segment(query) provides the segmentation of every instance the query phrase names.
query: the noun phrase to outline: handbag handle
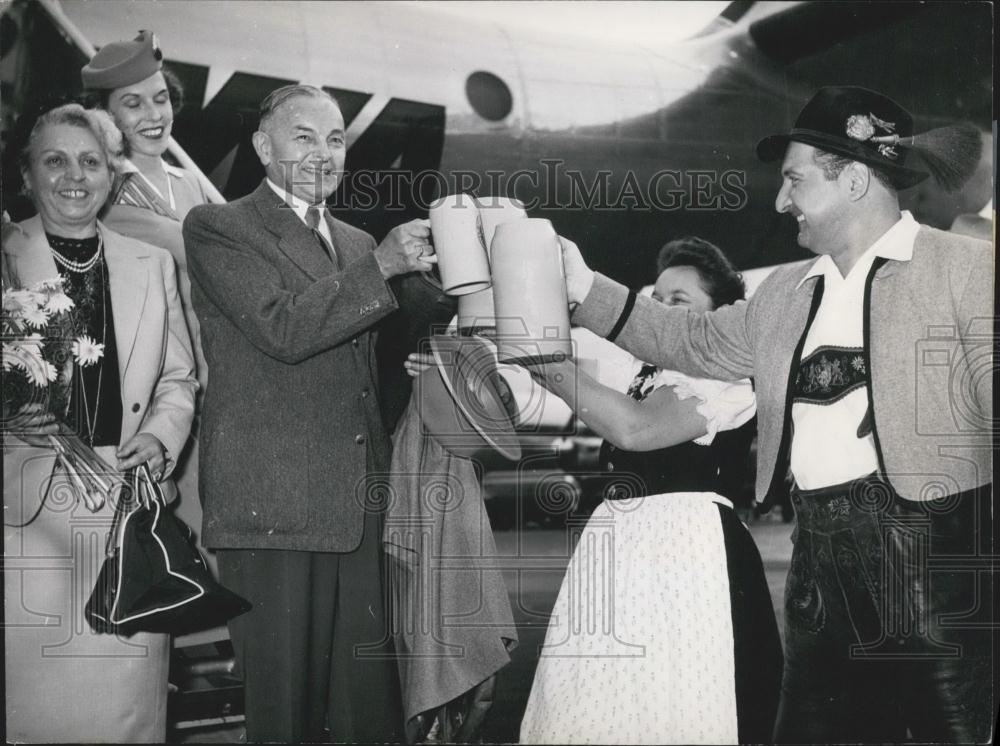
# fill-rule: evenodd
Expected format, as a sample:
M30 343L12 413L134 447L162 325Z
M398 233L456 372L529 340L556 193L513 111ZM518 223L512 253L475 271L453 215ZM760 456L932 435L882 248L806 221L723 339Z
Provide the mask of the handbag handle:
M142 484L145 488L145 491L141 492L143 501L145 507L150 508L153 501L158 502L161 507L166 507L166 500L158 483L152 476L147 462L143 462L136 471L136 480L142 479Z
M123 516L141 507L151 510L153 502L158 502L162 508L166 506L166 501L158 484L152 477L147 463L143 463L137 468L130 470L131 480L126 477L121 494L116 502L112 521L106 541L105 551L106 557L113 557L119 542ZM126 493L126 488L131 483L131 496ZM134 506L132 502L133 496L135 501Z
M106 557L110 558L114 556L117 547L119 543L123 517L136 509L139 505L131 506L133 496L137 503L139 499L139 490L137 477L133 469L130 490L130 481L127 474L123 481L122 488L115 503L115 508L106 541L105 552Z

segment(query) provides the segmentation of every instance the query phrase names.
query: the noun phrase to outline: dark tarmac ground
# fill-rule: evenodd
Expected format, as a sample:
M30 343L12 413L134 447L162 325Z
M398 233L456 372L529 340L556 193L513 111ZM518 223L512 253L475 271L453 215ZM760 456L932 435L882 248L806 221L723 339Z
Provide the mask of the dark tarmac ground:
M520 724L529 693L538 653L572 548L571 531L566 526L542 528L530 524L521 530L497 531L495 535L499 555L510 562L504 573L520 638L518 647L513 651L511 662L498 676L495 702L484 722L482 735L484 743L516 743ZM790 539L792 524L782 522L775 511L768 515L753 521L750 528L761 554L779 627L783 631L783 612L781 604L792 547ZM245 736L242 723L234 722L227 725L176 732L173 741L182 743L241 742Z

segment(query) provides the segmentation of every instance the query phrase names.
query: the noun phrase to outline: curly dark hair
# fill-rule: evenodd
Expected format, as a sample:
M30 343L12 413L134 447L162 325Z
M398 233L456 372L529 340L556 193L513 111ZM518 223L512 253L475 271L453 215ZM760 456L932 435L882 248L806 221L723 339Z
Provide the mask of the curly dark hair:
M702 287L712 300L714 307L731 304L738 300L745 299L746 291L742 277L718 246L698 237L687 236L669 242L662 247L657 258L657 276L669 267L688 266L694 268L700 276Z
M178 77L164 64L160 71L163 75L172 109L175 119L183 104L183 87ZM109 111L110 95L114 89L86 89L83 94L83 99L88 107ZM131 157L131 146L126 138L125 143L125 157Z

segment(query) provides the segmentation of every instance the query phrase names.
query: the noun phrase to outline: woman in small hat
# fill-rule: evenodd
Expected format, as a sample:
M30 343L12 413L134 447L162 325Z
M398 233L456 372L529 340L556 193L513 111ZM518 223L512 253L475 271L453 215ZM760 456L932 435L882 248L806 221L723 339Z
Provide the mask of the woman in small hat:
M134 40L109 44L102 48L81 71L84 87L90 92L98 107L109 112L126 139L126 159L111 199L112 206L139 208L179 223L194 206L206 203L208 199L196 175L166 162L162 157L170 141L175 114L181 105L183 92L178 79L162 64L162 55L155 33L142 30ZM136 217L124 211L121 220ZM114 208L111 213L122 212Z
M163 157L170 139L175 115L181 104L182 90L179 82L170 70L164 67L156 34L141 30L135 39L107 44L81 70L82 81L96 106L109 112L126 140L126 156L102 217L105 224L119 233L167 249L173 257L177 267L179 293L194 351L199 388L199 405L207 383L207 365L200 344L199 325L191 303L190 283L182 234L182 222L191 208L209 201L196 175L192 172L167 163ZM177 510L179 517L199 532L202 518L197 482L198 458L196 418L189 444L178 465L175 476L180 494ZM210 563L214 564L214 555L208 555Z

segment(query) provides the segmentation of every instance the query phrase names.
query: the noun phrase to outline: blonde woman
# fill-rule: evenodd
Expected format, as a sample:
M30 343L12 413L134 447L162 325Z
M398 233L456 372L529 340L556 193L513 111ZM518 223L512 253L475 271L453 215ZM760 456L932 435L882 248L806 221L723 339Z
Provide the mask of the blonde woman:
M21 155L21 168L26 190L39 214L4 231L3 285L25 287L63 275L66 289L92 338L105 346L99 363L74 370L68 422L109 465L122 471L146 462L169 496L175 493L170 475L189 435L197 386L190 341L182 313L173 262L166 251L115 233L97 219L111 189L122 145L121 136L107 115L71 104L48 111L36 121ZM6 723L8 740L19 742L161 742L165 739L169 640L166 634L138 633L127 639L91 631L84 620L83 607L95 584L114 508L109 501L96 514L47 485L60 479L45 435L56 430L55 416L39 413L4 423L4 544Z

